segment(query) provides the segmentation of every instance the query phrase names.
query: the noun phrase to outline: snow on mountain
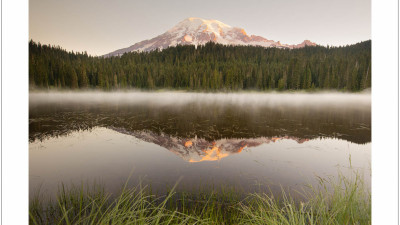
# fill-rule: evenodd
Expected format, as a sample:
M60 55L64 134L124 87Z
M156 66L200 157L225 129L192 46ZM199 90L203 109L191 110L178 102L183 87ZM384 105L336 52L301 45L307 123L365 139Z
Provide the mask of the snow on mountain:
M316 44L308 40L306 40L297 45L282 44L278 41L269 40L263 37L254 35L248 35L243 28L232 27L217 20L206 20L199 18L192 17L184 20L163 34L149 40L145 40L137 43L127 48L120 49L105 55L106 56L117 56L127 52L138 51L151 51L157 49L161 50L171 46L182 45L203 45L210 41L226 45L247 45L267 47L290 48L299 48L307 46L315 46Z

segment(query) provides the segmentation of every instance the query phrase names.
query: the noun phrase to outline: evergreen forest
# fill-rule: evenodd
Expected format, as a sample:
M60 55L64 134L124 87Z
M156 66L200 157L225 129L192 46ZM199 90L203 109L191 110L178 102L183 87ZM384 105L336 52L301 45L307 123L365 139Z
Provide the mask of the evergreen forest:
M69 52L58 46L43 45L32 40L29 43L29 79L30 89L99 89L103 90L134 89L152 90L161 89L173 89L199 91L277 90L337 90L355 92L371 87L371 40L352 45L337 47L312 46L296 49L267 48L250 46L228 46L210 42L201 46L186 45L148 52L133 52L111 57L91 56L84 52Z

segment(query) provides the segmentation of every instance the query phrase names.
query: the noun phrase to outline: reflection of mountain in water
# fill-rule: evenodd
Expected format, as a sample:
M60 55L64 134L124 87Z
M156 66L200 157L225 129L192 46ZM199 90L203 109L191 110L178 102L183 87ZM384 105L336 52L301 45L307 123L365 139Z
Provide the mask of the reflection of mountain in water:
M144 141L156 144L176 154L185 160L189 162L214 161L224 158L232 154L239 153L246 148L255 147L265 143L275 142L279 140L286 139L294 140L300 143L310 140L287 136L281 137L263 137L247 139L223 139L212 141L208 141L202 138L198 138L196 137L192 139L173 137L163 134L158 134L151 132L139 131L141 132L130 132L122 129L114 128L115 131L133 136Z

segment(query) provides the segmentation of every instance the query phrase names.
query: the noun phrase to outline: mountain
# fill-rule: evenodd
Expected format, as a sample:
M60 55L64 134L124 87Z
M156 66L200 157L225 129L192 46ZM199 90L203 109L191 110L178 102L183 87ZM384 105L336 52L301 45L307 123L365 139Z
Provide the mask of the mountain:
M149 40L144 40L126 48L120 49L105 55L106 56L117 56L127 52L138 51L151 51L157 49L161 50L171 46L182 45L203 45L210 41L226 45L245 45L284 48L299 48L307 46L315 46L316 44L308 40L306 40L299 44L295 45L282 44L278 41L269 40L263 37L254 35L248 35L244 29L227 25L217 20L208 20L192 17L184 20L163 34Z

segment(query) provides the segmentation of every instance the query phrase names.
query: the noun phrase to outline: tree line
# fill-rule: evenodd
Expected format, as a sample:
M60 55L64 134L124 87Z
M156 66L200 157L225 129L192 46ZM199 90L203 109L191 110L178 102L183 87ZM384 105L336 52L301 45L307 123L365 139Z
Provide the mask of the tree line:
M143 89L178 89L207 91L262 90L293 90L332 89L350 91L359 91L371 87L371 40L352 45L339 47L309 46L297 49L290 49L268 48L249 46L228 46L210 42L201 46L184 45L148 52L133 52L111 57L91 56L84 52L69 52L58 46L43 45L32 40L29 43L29 78L30 88L55 88L82 89L93 88L107 90L132 88Z

